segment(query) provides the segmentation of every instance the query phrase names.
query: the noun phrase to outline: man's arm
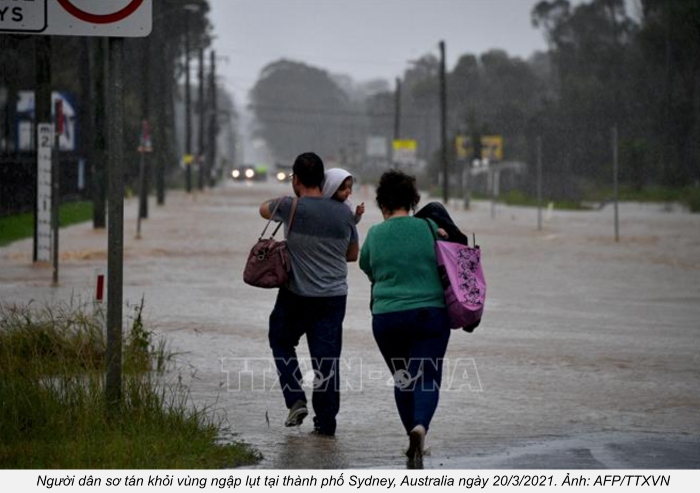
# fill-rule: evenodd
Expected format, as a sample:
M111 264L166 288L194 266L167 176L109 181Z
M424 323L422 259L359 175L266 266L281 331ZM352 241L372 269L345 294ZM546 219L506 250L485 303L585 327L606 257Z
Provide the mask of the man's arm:
M272 204L272 200L267 200L260 205L259 212L261 216L265 219L270 219L270 218L272 214L272 210L270 207L271 202Z
M354 262L358 260L359 252L359 243L357 242L351 242L348 247L348 249L346 253L346 260L349 262Z

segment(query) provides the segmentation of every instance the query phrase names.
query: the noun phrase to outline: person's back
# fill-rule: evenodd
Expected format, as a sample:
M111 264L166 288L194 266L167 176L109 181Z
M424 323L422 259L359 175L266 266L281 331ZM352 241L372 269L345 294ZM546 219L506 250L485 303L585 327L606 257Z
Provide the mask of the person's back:
M351 241L358 241L353 233L355 229L353 216L349 209L342 203L320 197L300 197L298 202L291 230L286 238L292 264L292 276L289 288L292 292L303 296L324 297L347 294L347 252ZM293 199L285 197L273 219L285 221L285 228L288 224Z
M384 313L426 307L444 307L444 294L437 271L432 232L427 221L413 217L406 216L379 223L372 226L363 247L366 255L360 267L371 272L373 277L373 313Z
M288 285L279 289L274 309L270 315L268 336L280 380L280 385L289 413L285 422L285 426L300 426L308 413L306 393L303 387L296 349L301 337L306 334L313 369L318 378L313 389L314 431L324 435L334 436L340 401L340 369L338 362L342 348L342 332L347 300L347 262L357 260L359 249L357 232L352 213L343 203L323 197L321 187L324 176L323 161L314 153L305 153L298 156L293 165L292 185L297 199L290 197L265 201L260 207L261 217L284 221L287 235L287 243L292 265L291 281ZM296 207L292 216L295 199Z

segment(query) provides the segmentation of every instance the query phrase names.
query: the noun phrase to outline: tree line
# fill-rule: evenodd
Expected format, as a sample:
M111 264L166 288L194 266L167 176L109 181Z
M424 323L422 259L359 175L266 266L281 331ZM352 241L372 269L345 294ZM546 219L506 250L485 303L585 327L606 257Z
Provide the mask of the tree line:
M208 17L210 9L208 0L160 0L152 3L153 27L150 35L143 38L126 38L124 46L125 146L128 160L125 164L126 186L133 190L138 189L139 157L136 151L140 143L144 119L148 119L153 150L149 157L155 183L149 183L149 188L156 190L159 204L163 202L166 188L181 177L179 170L184 147L182 143L183 118L178 109L183 106L185 97L183 84L188 58L190 62L192 112L196 121L206 116L212 92L208 77L211 68L208 54L205 60L207 73L203 93L199 91L198 67L200 50L210 49L212 42L212 27ZM53 90L70 94L75 102L79 132L75 155L86 159L96 208L95 226L104 226L104 199L106 188L106 124L108 120L105 89L109 75L106 38L51 36L50 84ZM18 147L17 102L21 91L33 90L37 80L36 45L40 36L33 36L2 33L0 37L0 161L7 179L20 172L18 164L26 161ZM236 117L231 98L217 83L218 90L219 116L230 121ZM199 133L196 127L192 130L193 154L199 151ZM219 132L220 128L207 121L207 127Z
M541 140L547 190L567 198L580 198L588 188L609 184L612 157L611 128L618 128L621 183L639 190L655 186L680 187L699 184L700 168L700 3L695 0L639 0L640 12L627 12L625 0L593 0L575 5L567 0L542 0L533 7L530 21L546 38L548 49L524 60L497 49L480 54L464 53L446 74L448 155L451 170L456 173L479 157L480 136L502 135L504 159L531 163L525 186L534 188L536 141ZM366 138L376 136L417 140L419 158L428 164L424 180L434 185L440 168L440 59L428 53L412 62L397 81L375 80L360 83L300 61L281 59L268 64L262 71L249 96L249 109L255 116L254 136L263 137L279 161L290 162L300 149L315 149L323 156L350 168L376 165L365 156ZM126 149L137 149L143 118L150 120L154 150L151 160L160 203L163 199L166 177L183 177L179 169L182 152L182 114L185 59L191 59L193 113L197 116L202 108L195 89L198 51L211 47L212 33L208 0L165 0L153 2L153 31L149 37L125 40ZM105 121L106 48L104 38L52 37L51 84L55 89L72 93L76 99L81 129L78 153L86 158L95 184L96 225L102 220L106 155ZM1 34L0 39L0 168L7 169L19 157L14 145L17 140L16 111L19 91L33 88L37 75L34 51L37 37ZM237 122L233 99L219 86L220 117ZM139 158L135 151L125 164L127 186L137 189ZM454 144L459 135L476 143L467 159L459 159ZM230 159L234 159L236 131L228 127Z
M574 6L567 0L551 0L538 2L531 11L531 23L546 38L548 49L523 60L500 50L461 55L447 75L447 124L449 161L454 171L478 158L479 146L472 146L470 159L459 161L454 144L456 136L465 136L478 143L483 135L501 135L504 143L504 159L531 163L530 173L534 175L536 144L539 136L551 191L575 199L591 187L604 186L611 181L612 157L611 129L618 129L620 182L636 189L655 186L676 187L699 184L700 171L700 3L695 0L639 0L640 12L627 12L625 0L594 0ZM428 163L427 180L437 181L441 145L439 93L440 60L430 53L411 63L395 86L380 80L360 84L299 61L278 60L265 67L251 93L250 106L257 120L256 134L265 139L279 159L289 159L299 148L314 148L344 165L353 166L362 161L367 136L416 139L419 157Z

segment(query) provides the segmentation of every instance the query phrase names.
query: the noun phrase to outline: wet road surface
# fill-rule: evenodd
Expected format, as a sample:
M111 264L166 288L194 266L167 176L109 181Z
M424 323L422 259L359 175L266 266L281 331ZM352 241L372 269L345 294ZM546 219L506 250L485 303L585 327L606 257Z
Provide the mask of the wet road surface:
M612 207L590 212L554 211L537 232L537 210L499 205L492 220L490 203L475 201L467 212L454 203L449 210L463 231L476 231L488 284L487 306L481 326L472 334L453 330L448 351L441 400L427 440L426 468L474 469L641 468L700 468L700 216L655 205L621 204L620 243L615 243ZM393 401L392 382L372 338L368 282L356 263L350 265L348 309L345 321L341 378L344 385L335 439L313 436L310 416L300 428L284 428L286 410L271 367L266 326L276 292L249 287L240 279L248 252L265 224L256 211L261 200L289 193L288 185L231 183L190 197L180 192L169 192L164 207L151 206L149 219L142 221L142 239L135 240L137 201L125 204L124 301L132 307L145 298L144 318L151 329L179 354L170 379L181 379L189 387L194 403L210 406L229 428L224 436L250 443L264 455L260 468L403 468L407 443ZM86 223L61 230L60 287L51 287L51 266L32 265L30 239L0 248L0 299L4 303L45 303L92 299L94 270L107 267L107 234ZM358 228L362 239L370 225L381 220L370 190L356 190L354 202L365 201L368 210ZM309 355L303 339L298 352L303 360ZM125 308L125 325L131 311Z

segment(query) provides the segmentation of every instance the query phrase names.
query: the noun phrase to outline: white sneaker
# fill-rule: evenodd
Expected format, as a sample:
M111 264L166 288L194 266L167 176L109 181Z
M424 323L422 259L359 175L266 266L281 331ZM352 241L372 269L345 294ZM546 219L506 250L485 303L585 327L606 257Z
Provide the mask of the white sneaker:
M406 453L409 460L416 461L422 461L426 431L423 425L418 425L413 428L409 434L409 447Z

